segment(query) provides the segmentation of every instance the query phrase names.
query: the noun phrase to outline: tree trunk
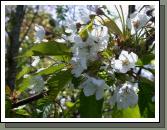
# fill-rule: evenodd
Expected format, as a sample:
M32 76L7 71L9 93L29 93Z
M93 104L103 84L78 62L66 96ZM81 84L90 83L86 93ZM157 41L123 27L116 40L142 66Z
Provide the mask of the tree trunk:
M25 6L21 5L18 5L16 8L16 13L15 11L12 21L12 25L11 30L12 31L8 32L9 38L9 45L7 46L6 61L6 75L5 80L6 78L6 83L11 89L13 92L15 85L15 81L17 69L17 62L16 58L18 55L20 45L19 38L21 26L24 16L25 12Z

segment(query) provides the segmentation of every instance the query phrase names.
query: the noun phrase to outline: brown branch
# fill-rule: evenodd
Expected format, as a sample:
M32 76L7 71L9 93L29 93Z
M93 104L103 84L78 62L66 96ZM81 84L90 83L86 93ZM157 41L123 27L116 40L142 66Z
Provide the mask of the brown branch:
M136 8L135 10L135 5L129 5L128 8L128 18L130 18L130 15L135 12Z
M5 76L6 80L6 84L8 84L8 85L13 92L15 85L15 79L17 71L17 62L14 58L18 56L19 46L20 48L19 40L19 36L20 32L21 24L23 20L25 12L25 6L21 5L19 5L16 7L16 11L13 15L11 30L11 31L7 33L10 34L9 37L9 44L7 48L6 61L6 65L7 71Z
M37 11L35 13L32 19L30 24L28 25L29 27L28 28L24 34L21 40L20 39L20 44L23 42L26 36L30 30L31 27L38 13L39 7L40 6L36 6Z
M36 94L32 96L21 100L17 102L12 104L12 108L15 108L20 106L23 105L30 103L39 99L42 98L47 95L47 91L43 91L40 93Z

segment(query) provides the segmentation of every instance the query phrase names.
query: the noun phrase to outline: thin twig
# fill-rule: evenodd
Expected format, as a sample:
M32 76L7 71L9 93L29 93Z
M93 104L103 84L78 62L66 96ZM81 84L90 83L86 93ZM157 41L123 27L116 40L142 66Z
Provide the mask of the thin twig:
M31 102L39 99L45 97L43 96L47 95L47 91L45 91L47 90L43 91L40 93L36 94L32 96L21 100L17 102L12 104L12 108L14 108L18 107L22 105L24 105L28 103L32 103Z
M20 41L20 45L22 43L30 30L31 27L34 21L36 16L37 16L39 8L39 6L36 6L37 11L36 12L33 17L31 22L28 28L24 34L21 40Z

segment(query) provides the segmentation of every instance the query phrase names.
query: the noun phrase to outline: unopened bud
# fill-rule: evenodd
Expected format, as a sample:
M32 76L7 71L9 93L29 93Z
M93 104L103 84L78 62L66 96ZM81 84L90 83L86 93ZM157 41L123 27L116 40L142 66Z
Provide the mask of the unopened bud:
M95 14L91 14L90 16L89 14L89 17L92 21L93 17L94 19L96 15Z
M79 29L80 29L82 25L80 23L76 23L76 28Z
M104 15L104 13L99 7L96 11L96 14L99 15Z

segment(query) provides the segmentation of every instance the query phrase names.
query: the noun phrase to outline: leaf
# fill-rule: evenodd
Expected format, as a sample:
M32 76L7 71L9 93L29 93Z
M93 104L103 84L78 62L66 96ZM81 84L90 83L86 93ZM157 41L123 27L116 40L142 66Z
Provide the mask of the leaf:
M140 78L139 89L139 100L138 102L140 110L141 116L146 118L150 118L155 117L155 104L156 103L152 102L152 98L154 95L154 90L155 92L154 88L155 90L154 85L155 85L154 82L151 81L145 78Z
M21 93L27 89L30 85L30 81L32 77L30 76L28 77L23 79L21 83L17 86L16 85L16 90L20 92Z
M114 21L110 19L111 20L106 20L104 24L104 25L108 27L109 31L110 32L114 34L116 34L122 37L123 35L121 31L117 25Z
M12 107L12 103L10 99L8 98L10 97L5 97L5 117L7 118L11 118L12 114L13 114Z
M96 100L95 95L93 95L88 97L87 98L84 94L82 90L80 97L80 105L79 109L81 118L100 118L102 117L102 113L103 99L99 100Z
M77 78L75 77L73 77L71 81L72 81L72 83L74 86L74 88L77 88L83 80L85 78L81 76Z
M141 59L138 59L136 63L136 65L143 66L143 63Z
M52 74L59 71L65 67L65 64L58 64L60 65L52 66L51 66L41 71L34 74L35 76L40 75L47 75Z
M34 46L29 50L25 52L22 56L28 56L26 57L33 56L43 56L48 55L48 56L63 55L67 55L71 56L70 49L66 44L59 43L55 41L50 41L52 42L46 42L38 44Z
M65 105L69 108L75 107L73 106L76 105L72 102L68 101L69 102L65 102Z
M88 31L91 31L93 26L93 19L89 24L84 27L79 33L80 37L84 40L86 40L88 37Z
M24 75L30 72L31 70L31 68L27 66L24 66L22 70L23 71L21 71L17 74L16 79L18 80Z
M62 61L68 63L69 63L70 59L71 61L71 56L65 55L61 56L54 56L54 59L58 61Z
M14 112L20 116L29 116L29 114L26 110L22 108L23 109L18 109Z
M12 91L8 85L6 85L5 88L5 95L7 96L11 96L9 95L13 92Z
M140 118L140 116L141 118L139 109L138 105L133 106L135 107L129 107L125 109L119 110L115 107L113 110L112 115L113 118Z
M142 60L143 64L144 65L149 64L154 58L155 60L155 54L146 54L148 55L144 55L141 60Z
M55 99L55 98L57 95L64 87L72 78L71 70L69 69L70 70L62 71L61 71L52 76L51 79L48 80L49 92L48 92L51 99Z
M54 116L54 111L55 107L54 104L47 104L49 105L45 105L45 107L43 109L43 116L41 117L45 118L49 117Z

